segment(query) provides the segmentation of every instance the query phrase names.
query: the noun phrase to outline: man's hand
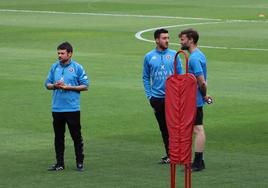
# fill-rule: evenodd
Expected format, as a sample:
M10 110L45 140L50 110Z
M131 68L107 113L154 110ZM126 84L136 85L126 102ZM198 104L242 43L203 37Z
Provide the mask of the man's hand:
M204 98L206 103L208 104L212 104L213 102L213 100L211 96L205 96Z
M61 89L71 91L76 91L80 92L81 91L85 91L87 90L87 86L85 85L74 86L63 84L65 83L57 83L53 85L55 86L53 87L58 87L58 89Z
M60 80L61 81L57 81L53 86L54 86L54 89L60 89L63 84L64 86L64 82Z
M64 84L60 84L59 87L61 89L66 90L70 90L71 89L70 86L66 85L63 83Z

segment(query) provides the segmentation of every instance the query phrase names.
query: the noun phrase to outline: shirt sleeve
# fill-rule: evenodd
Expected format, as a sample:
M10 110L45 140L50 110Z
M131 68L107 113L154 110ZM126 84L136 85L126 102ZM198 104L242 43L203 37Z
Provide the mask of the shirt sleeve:
M45 86L47 89L47 84L53 84L54 82L54 65L52 65L48 74L47 78L45 82Z
M148 60L148 58L146 55L144 59L143 70L143 75L142 80L143 78L143 83L145 91L146 96L149 100L150 99L152 95L151 92L150 74L150 68Z
M89 86L89 81L88 76L87 76L85 71L81 65L79 66L78 67L78 74L77 72L78 76L77 74L78 78L78 84L80 85L84 85Z
M191 67L193 71L193 73L196 77L204 74L203 71L200 60L197 58L191 58L189 64Z
M177 57L177 68L176 66L177 70L178 75L179 74L183 74L182 63L181 59L178 55Z

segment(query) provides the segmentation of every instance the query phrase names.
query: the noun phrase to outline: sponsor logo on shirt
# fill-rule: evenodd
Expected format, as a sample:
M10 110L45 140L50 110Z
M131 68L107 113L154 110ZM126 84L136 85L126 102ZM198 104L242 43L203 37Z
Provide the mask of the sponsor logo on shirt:
M172 72L167 70L166 69L165 65L163 63L160 67L160 69L154 73L153 78L154 76L154 80L166 80L168 76L172 75Z

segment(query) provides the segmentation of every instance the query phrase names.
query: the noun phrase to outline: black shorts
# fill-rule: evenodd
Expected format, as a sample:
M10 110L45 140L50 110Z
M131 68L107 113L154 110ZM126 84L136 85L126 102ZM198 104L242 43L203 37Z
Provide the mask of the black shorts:
M196 118L194 126L195 125L203 125L203 107L197 107Z

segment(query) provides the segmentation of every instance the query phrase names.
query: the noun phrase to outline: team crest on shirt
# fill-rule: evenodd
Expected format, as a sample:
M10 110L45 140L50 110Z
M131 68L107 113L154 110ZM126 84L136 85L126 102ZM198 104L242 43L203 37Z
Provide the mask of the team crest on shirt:
M172 56L168 55L166 56L167 60L170 60L172 58L170 57Z
M73 71L74 73L74 68L73 67L69 67L68 70L68 71L72 73Z

